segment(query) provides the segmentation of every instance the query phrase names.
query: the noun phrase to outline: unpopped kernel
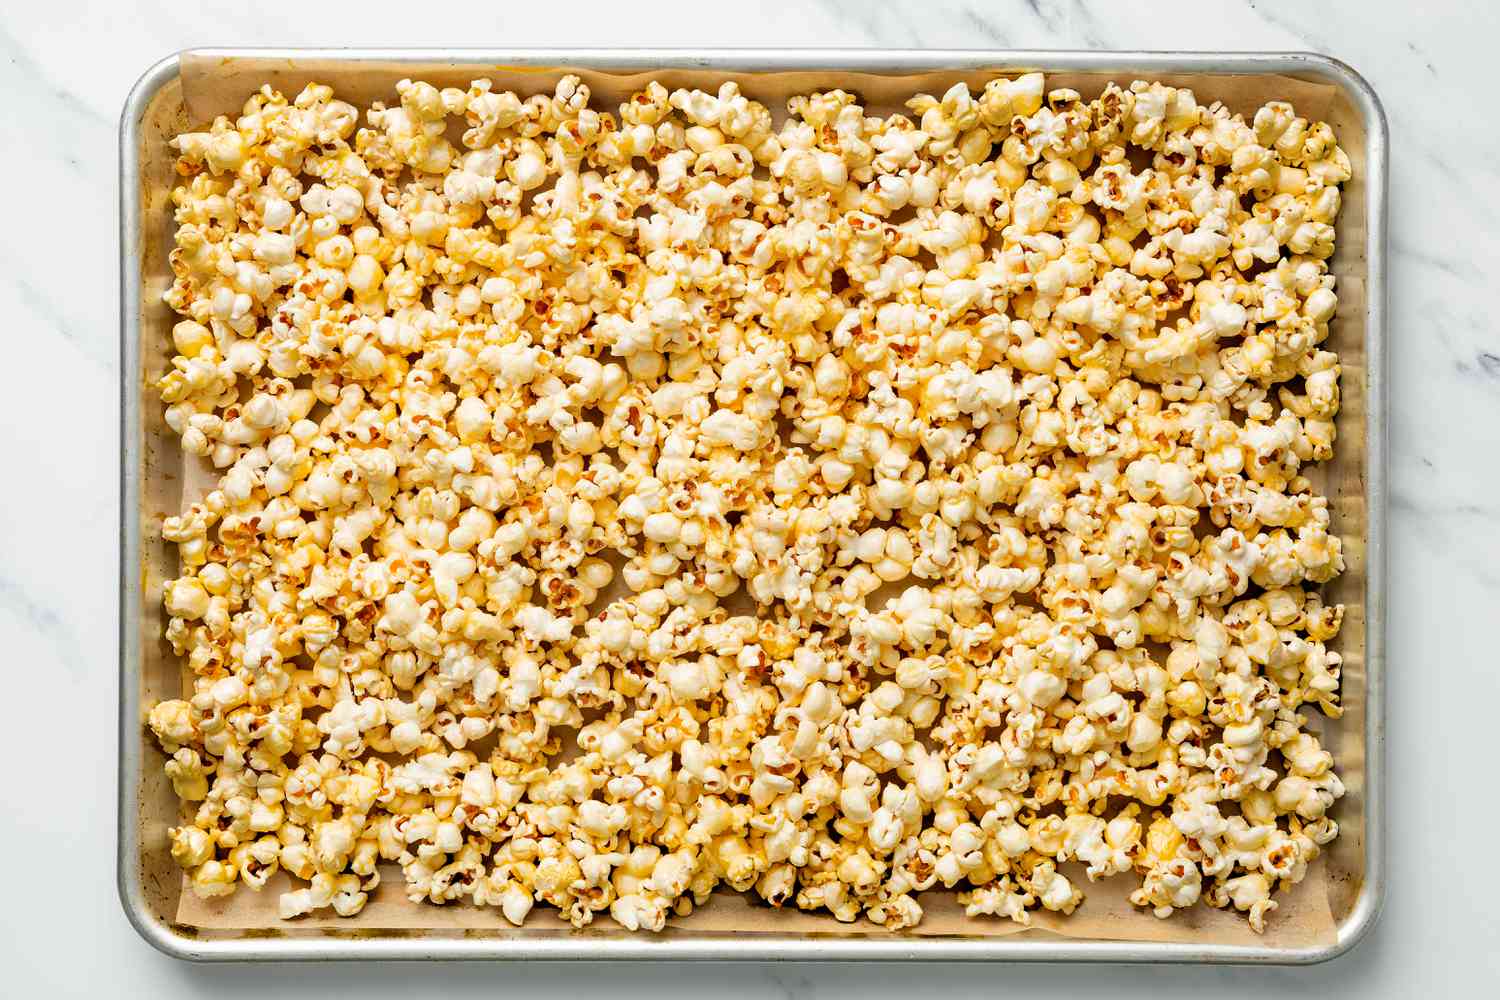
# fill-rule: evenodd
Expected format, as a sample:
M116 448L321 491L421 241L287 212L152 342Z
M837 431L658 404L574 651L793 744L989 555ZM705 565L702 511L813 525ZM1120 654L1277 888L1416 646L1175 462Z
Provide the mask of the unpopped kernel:
M535 96L401 81L395 103L359 110L315 84L289 101L266 86L232 119L177 137L174 358L157 387L184 450L213 463L217 486L163 526L183 569L164 589L169 639L195 677L188 697L156 704L148 717L187 812L170 845L200 895L221 895L284 870L301 886L281 897L280 914L357 913L393 862L411 900L491 906L517 925L541 902L578 927L606 912L627 929L659 930L724 884L770 902L901 928L921 920L920 891L959 888L968 912L1027 922L1036 908L1071 913L1090 880L1131 873L1135 903L1163 917L1200 901L1245 912L1256 930L1338 830L1328 811L1345 790L1302 710L1338 716L1340 613L1317 590L1344 567L1327 504L1305 473L1333 450L1340 364L1323 346L1337 301L1328 264L1348 161L1328 127L1272 102L1247 119L1158 82L1109 87L1093 101L1030 74L908 101L909 113L878 117L841 89L792 97L784 122L728 82L712 93L650 85L608 113L575 76Z

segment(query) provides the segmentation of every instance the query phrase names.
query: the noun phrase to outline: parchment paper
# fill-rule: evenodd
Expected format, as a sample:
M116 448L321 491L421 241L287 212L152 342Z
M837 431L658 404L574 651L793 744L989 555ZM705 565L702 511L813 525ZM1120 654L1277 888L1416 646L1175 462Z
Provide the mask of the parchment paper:
M222 113L233 118L253 92L267 82L291 99L308 82L330 83L338 96L362 108L375 100L396 104L395 82L416 77L436 85L467 88L472 79L487 77L522 96L551 90L559 76L573 72L591 87L594 107L608 111L653 78L669 87L694 86L713 91L724 79L736 80L747 95L766 104L779 119L790 94L839 87L858 94L873 114L899 110L907 97L920 92L939 94L960 79L977 88L996 74L1046 68L997 63L994 71L947 71L905 75L807 71L761 74L679 69L621 75L571 67L486 67L324 59L300 60L187 53L181 55L182 87L188 118L200 128ZM1140 880L1129 873L1091 884L1076 863L1061 868L1087 898L1071 916L1035 911L1030 930L1000 917L967 918L953 891L930 891L919 896L926 915L918 926L894 935L865 921L845 925L824 914L770 908L725 888L687 918L672 918L665 934L786 934L912 937L1000 937L1020 934L1078 939L1309 948L1334 943L1338 931L1329 903L1329 870L1320 856L1300 884L1275 896L1280 908L1269 915L1264 935L1253 933L1242 914L1199 905L1161 921L1127 899ZM515 936L542 934L617 935L623 931L604 913L585 931L572 931L550 908L540 905L522 929L513 928L496 910L464 903L441 906L408 902L399 866L382 865L382 882L358 916L342 919L328 911L284 922L277 915L277 895L295 886L285 873L277 873L259 893L242 886L230 896L203 901L191 891L184 876L176 923L210 932L431 932ZM1151 77L1173 85L1191 87L1200 102L1221 101L1233 111L1249 115L1269 99L1289 100L1301 116L1326 119L1337 92L1330 86L1282 76L1216 74L1162 74ZM1047 73L1047 87L1069 86L1092 98L1109 80L1128 86L1131 74L1062 73ZM216 474L202 461L184 462L183 504L198 498L216 482Z

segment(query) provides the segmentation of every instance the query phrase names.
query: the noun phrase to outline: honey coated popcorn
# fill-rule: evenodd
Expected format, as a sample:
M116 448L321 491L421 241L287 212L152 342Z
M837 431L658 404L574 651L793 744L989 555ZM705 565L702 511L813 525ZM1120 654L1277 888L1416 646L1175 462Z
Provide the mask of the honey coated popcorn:
M842 89L792 97L783 119L727 82L714 93L649 85L609 112L571 75L536 96L401 81L396 103L359 110L314 83L290 101L267 86L238 115L176 138L173 360L157 387L184 450L213 464L217 485L164 525L183 573L164 587L169 640L193 673L192 693L149 712L185 815L171 850L203 896L291 874L280 914L357 913L392 862L413 901L491 906L518 925L540 901L577 927L606 912L627 929L658 930L724 885L767 901L900 928L921 920L920 891L957 888L969 912L1027 923L1036 907L1071 913L1089 879L1132 877L1135 903L1163 917L1197 902L1244 911L1255 929L1338 830L1328 811L1344 789L1302 711L1338 716L1340 609L1318 595L1344 565L1327 506L1304 472L1332 455L1340 363L1323 345L1337 301L1328 264L1348 161L1329 128L1273 101L1247 120L1186 90L1140 81L1088 100L1032 74L910 99L909 114L873 115Z

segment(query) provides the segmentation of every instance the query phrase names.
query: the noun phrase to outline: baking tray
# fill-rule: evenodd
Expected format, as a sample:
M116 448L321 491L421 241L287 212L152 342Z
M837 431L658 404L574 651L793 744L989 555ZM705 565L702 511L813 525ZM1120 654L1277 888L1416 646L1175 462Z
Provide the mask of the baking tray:
M1386 412L1384 381L1387 125L1378 97L1348 65L1317 54L942 50L418 49L231 49L171 55L146 70L125 101L120 124L121 319L120 700L117 886L128 920L149 943L171 956L196 960L296 960L356 959L985 960L1303 964L1329 960L1351 949L1373 925L1384 897L1384 631ZM1334 809L1343 833L1326 852L1329 905L1337 926L1336 939L1305 947L1195 941L1080 940L1057 934L916 936L827 920L827 932L708 933L684 925L656 936L627 934L604 925L574 932L540 914L524 928L376 931L330 928L212 931L175 924L183 878L168 854L166 828L176 821L178 804L162 771L163 757L142 728L145 709L158 698L180 696L183 673L162 636L161 583L176 574L175 555L160 536L161 519L177 510L184 463L149 386L165 364L172 313L159 301L170 280L171 221L161 143L192 124L181 85L184 58L209 56L228 79L249 60L273 60L282 90L293 93L311 63L325 82L378 73L384 91L401 75L437 65L459 77L490 76L500 86L517 74L552 78L572 70L603 79L638 73L667 73L675 84L702 85L733 74L753 98L760 74L798 73L818 86L836 86L850 75L946 74L952 79L1034 70L1063 75L1080 90L1109 78L1191 83L1201 101L1215 100L1214 80L1230 86L1274 74L1335 88L1329 119L1353 162L1332 269L1339 279L1340 307L1329 341L1344 363L1337 457L1324 469L1335 529L1344 538L1347 570L1327 595L1348 607L1342 635L1344 717L1324 728L1349 792ZM262 81L245 77L243 97Z

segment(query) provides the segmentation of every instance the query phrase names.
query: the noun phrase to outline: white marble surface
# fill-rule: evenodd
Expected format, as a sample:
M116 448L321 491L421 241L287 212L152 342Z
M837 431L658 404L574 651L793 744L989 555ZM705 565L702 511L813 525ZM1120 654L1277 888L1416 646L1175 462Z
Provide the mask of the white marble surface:
M1495 782L1490 745L1500 685L1492 625L1500 595L1500 338L1491 317L1492 275L1500 265L1500 142L1488 82L1500 25L1493 7L1460 1L1426 4L1218 2L1118 4L1097 0L911 0L871 7L857 0L710 7L707 3L503 3L100 3L20 1L0 8L0 173L7 223L0 245L0 309L11 354L0 399L0 630L11 686L0 725L0 849L8 890L0 907L0 993L13 996L403 996L500 988L515 996L730 994L795 998L1015 992L1128 996L1490 996L1500 976ZM114 894L116 438L115 124L122 98L139 72L161 55L190 45L439 45L455 42L522 45L832 45L1244 49L1313 49L1337 55L1365 73L1385 100L1392 125L1390 695L1391 886L1383 922L1349 958L1308 970L1007 967L751 966L192 967L155 954L127 926Z

